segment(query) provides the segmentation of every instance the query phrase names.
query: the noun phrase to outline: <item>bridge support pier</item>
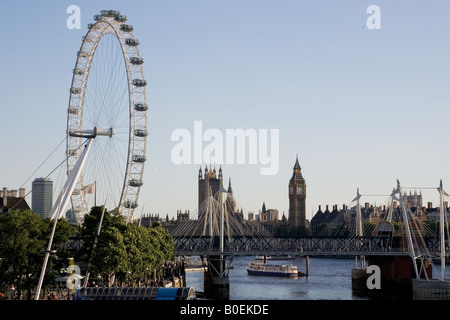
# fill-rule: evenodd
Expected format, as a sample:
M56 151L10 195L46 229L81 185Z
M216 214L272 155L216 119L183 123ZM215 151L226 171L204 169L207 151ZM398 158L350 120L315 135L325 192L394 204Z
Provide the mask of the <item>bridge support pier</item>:
M413 261L410 256L368 256L368 265L377 265L380 269L380 277L381 289L366 290L370 297L397 300L409 300L413 299L413 280L416 279L414 263L420 271L419 279L432 279L432 271L430 263L428 261L424 261L423 266L420 260Z
M207 256L207 261L208 267L204 274L204 292L206 297L210 299L221 300L229 300L229 281L228 272L229 268L226 263L226 256L214 255L212 256Z

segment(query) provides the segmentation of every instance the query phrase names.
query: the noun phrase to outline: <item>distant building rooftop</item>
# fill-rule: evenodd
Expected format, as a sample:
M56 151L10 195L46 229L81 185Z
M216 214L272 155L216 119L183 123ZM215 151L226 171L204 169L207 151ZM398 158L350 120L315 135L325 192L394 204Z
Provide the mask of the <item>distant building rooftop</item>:
M23 188L19 189L19 195L17 190L9 190L5 186L0 192L0 212L8 212L12 210L31 210L25 199L25 189Z

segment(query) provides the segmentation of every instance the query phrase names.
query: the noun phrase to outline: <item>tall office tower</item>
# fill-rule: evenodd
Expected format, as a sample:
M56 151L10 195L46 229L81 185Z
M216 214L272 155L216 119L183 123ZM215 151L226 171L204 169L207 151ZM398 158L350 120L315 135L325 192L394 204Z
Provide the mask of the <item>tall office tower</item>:
M50 218L52 208L53 204L53 181L48 178L36 178L32 183L32 211L39 215L43 219Z

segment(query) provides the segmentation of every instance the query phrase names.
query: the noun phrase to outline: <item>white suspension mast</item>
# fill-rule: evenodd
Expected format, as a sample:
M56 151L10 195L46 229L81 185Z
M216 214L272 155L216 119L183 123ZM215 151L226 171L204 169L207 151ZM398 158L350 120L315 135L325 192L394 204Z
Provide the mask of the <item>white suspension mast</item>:
M88 154L91 148L93 140L97 135L107 136L111 137L113 133L111 129L100 129L94 128L93 130L75 131L69 133L69 135L76 135L88 138L85 148L82 152L80 157L72 170L51 211L51 219L54 220L52 230L46 251L43 265L35 296L35 300L39 300L40 293L48 261L52 246L54 236L58 219L61 217L66 208L75 186L84 166Z
M392 222L392 217L394 209L394 197L393 199L392 194L394 194L395 190L395 188L394 188L391 194L391 198L387 216L385 220L390 223Z
M362 217L360 205L360 201L361 195L359 192L359 188L357 188L357 195L353 201L357 201L356 214L356 236L362 237L363 236L362 223Z
M392 195L391 195L393 199L398 200L400 203L404 223L405 227L405 233L406 233L410 257L411 257L416 276L416 278L419 278L419 274L416 262L416 258L413 241L412 239L410 226L409 221L409 219L405 205L403 196L401 190L401 188L399 180L397 180L397 188L393 191ZM398 198L394 195L398 193L399 194Z
M93 139L89 139L77 163L72 171L69 176L59 196L52 209L52 213L51 217L54 221L52 230L49 242L46 251L38 285L35 296L35 300L39 300L40 293L46 268L51 250L52 245L57 223L58 220L61 216L65 209L75 186L75 182L78 178L84 165L87 155L91 147Z
M353 200L352 202L356 201L356 219L355 223L356 223L355 227L355 231L356 235L358 238L363 236L362 223L362 217L360 203L361 194L359 192L359 188L357 188L357 195ZM360 264L361 268L363 268L365 264L365 257L361 255L360 258ZM361 240L360 239L356 240L360 242L359 244L361 244ZM356 262L357 265L357 256L355 256Z
M223 188L221 188L218 192L220 203L220 227L219 225L220 233L220 276L222 277L223 273L224 275L223 263L224 255L223 257L224 247L224 216L226 208L226 201L227 191Z
M445 219L444 200L444 196L449 196L443 189L443 184L441 179L439 188L437 188L440 195L440 248L441 270L441 280L444 280L445 276L445 238L444 229Z
M212 203L213 197L212 193L212 189L210 186L208 201L208 206L209 224L209 231L211 239L211 242L209 243L212 243L213 235L213 223L212 218L213 220L212 213Z

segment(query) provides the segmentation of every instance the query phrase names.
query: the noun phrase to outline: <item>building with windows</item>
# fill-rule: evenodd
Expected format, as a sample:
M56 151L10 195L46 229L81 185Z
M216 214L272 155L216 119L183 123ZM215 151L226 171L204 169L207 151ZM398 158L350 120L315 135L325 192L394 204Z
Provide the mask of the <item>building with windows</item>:
M260 222L267 222L276 221L276 223L279 219L278 214L278 210L276 209L266 209L266 206L264 201L263 204L262 208L259 212L259 218Z
M53 204L53 181L48 178L36 178L32 183L32 211L39 215L42 219L51 218L51 212Z

